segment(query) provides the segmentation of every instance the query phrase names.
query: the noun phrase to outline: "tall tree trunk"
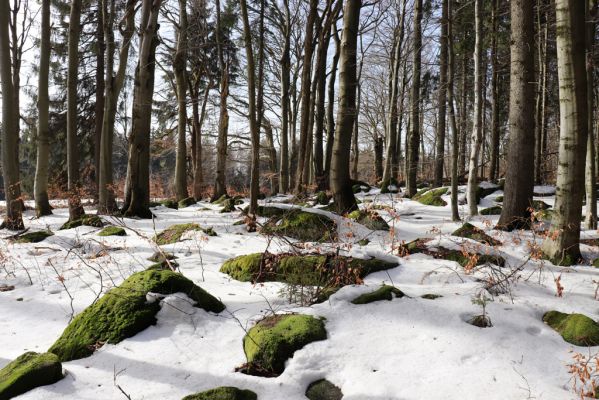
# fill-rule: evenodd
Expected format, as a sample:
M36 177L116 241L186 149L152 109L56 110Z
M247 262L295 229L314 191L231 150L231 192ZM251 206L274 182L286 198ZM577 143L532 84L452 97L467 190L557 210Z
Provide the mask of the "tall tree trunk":
M491 60L492 71L491 82L491 125L490 162L488 178L490 182L496 182L498 178L499 160L500 130L499 132L499 98L498 77L499 73L498 50L498 42L497 38L498 34L498 0L492 0L492 7Z
M187 153L186 138L187 116L187 88L186 79L188 20L187 15L187 0L178 0L179 6L179 25L177 29L177 46L173 62L173 67L176 84L178 111L177 146L174 184L176 199L181 200L188 197L187 182Z
M219 129L216 149L217 147L216 173L214 191L211 200L214 201L227 194L226 181L227 150L229 119L227 101L229 93L229 82L228 65L225 64L223 47L221 33L221 19L220 0L216 0L216 27L215 31L219 66L221 76L220 83Z
M459 176L462 177L466 174L466 170L467 138L468 122L467 112L468 108L468 81L469 77L467 76L468 68L468 55L464 48L462 53L461 68L461 90L460 113L460 133L459 156Z
M133 105L132 128L129 143L128 178L124 214L130 217L151 218L152 214L149 208L150 200L150 188L149 184L150 176L149 168L151 119L155 72L155 54L158 43L157 32L159 27L157 23L161 0L142 0L139 57L137 68Z
M408 197L412 197L416 194L417 188L417 175L419 155L420 135L420 98L421 66L422 38L421 26L422 20L422 10L423 0L416 0L414 8L413 49L413 77L411 94L410 127L407 154L407 159L406 184Z
M448 75L447 84L448 88L447 93L448 97L447 99L449 107L449 118L452 135L451 173L451 208L453 221L460 221L458 206L458 165L459 143L459 138L454 106L454 72L455 66L453 44L453 17L452 8L453 0L448 0L447 5L447 35L448 39L446 44L448 45Z
M535 125L534 102L535 90L534 49L530 44L534 42L534 0L511 0L510 4L511 26L511 41L509 124L510 139L507 157L507 165L503 207L497 227L510 230L530 225L529 210L532 204L534 181L534 159L535 143L534 139Z
M595 20L596 14L596 0L585 0L587 7L586 13L587 17L586 55L587 59L586 64L587 74L588 118L588 129L586 169L586 198L585 225L586 229L597 229L597 195L595 161L594 134L594 81L593 72L594 66L593 57L593 53L596 29L596 24Z
M49 67L51 47L50 40L51 35L50 28L51 11L50 0L43 0L41 7L40 53L38 80L38 101L37 105L38 113L37 146L37 158L34 188L34 195L36 207L36 215L39 217L52 214L52 209L50 205L47 191L48 183L49 148Z
M335 134L335 129L334 106L336 101L335 92L335 87L339 60L341 47L340 40L336 25L332 25L332 36L335 42L335 52L333 57L328 85L327 122L327 141L325 151L325 163L324 167L325 181L325 189L330 188L330 174L334 140Z
M478 185L477 178L479 156L483 133L482 120L483 105L482 62L483 41L482 16L483 7L482 0L475 0L475 26L476 36L475 40L474 63L474 121L471 139L471 148L469 160L468 182L467 189L467 199L471 216L478 215L478 203L476 194Z
M557 191L551 230L543 243L542 249L546 256L556 264L571 265L578 262L580 255L579 243L580 235L580 223L582 207L582 198L584 191L584 175L588 128L588 107L585 56L586 49L585 2L578 0L556 0L557 63L558 68L560 119L559 159L557 177Z
M195 154L193 190L194 198L199 201L202 197L204 187L203 162L202 128L205 117L209 94L213 86L212 80L205 89L203 98L201 112L199 109L199 98L198 88L194 89L194 95L192 99L192 111L193 119L192 123L195 140L195 145L193 150Z
M282 52L280 73L281 75L281 91L280 95L282 124L281 125L281 146L279 186L279 191L286 194L289 190L289 172L290 168L289 151L289 137L290 89L290 71L291 67L290 52L291 24L291 18L290 13L289 0L284 1L285 12L283 28L284 44Z
M94 170L95 196L99 196L99 181L100 167L102 126L105 100L105 56L106 46L104 34L103 2L98 0L97 11L97 15L96 38L97 42L96 51L96 73L95 80L96 84L94 129L95 127L94 142Z
M440 73L438 95L438 116L436 138L436 145L434 179L434 186L439 188L443 183L444 162L445 154L446 115L447 79L447 61L448 57L447 32L447 24L448 16L447 12L448 0L443 0L442 7L440 45Z
M271 195L277 194L279 185L278 182L277 154L274 140L273 129L270 120L263 115L262 118L262 126L264 130L264 134L266 141L267 148L266 149L268 157L269 170L271 177Z
M79 168L79 150L77 134L77 113L78 97L77 93L78 75L78 65L79 61L78 54L79 50L80 32L81 28L80 23L82 0L72 0L71 5L68 39L68 60L67 83L67 158L69 203L69 220L73 221L84 215L84 210L81 204L81 188Z
M360 81L361 69L362 63L360 63L360 73L358 73L357 93L356 106L356 118L355 116L352 132L353 132L352 139L352 143L353 155L352 162L351 175L355 181L359 179L358 169L359 159L359 118L361 99L361 86Z
M24 228L22 216L22 205L18 156L19 126L19 103L9 100L15 98L15 91L19 91L19 87L14 87L13 74L18 72L12 70L11 64L9 30L9 16L10 10L8 1L1 1L0 6L0 75L1 87L4 100L2 104L2 168L7 208L6 215L1 227L11 230L19 230Z
M99 195L98 214L111 214L117 211L113 181L113 145L115 130L115 122L118 105L118 100L125 81L131 39L135 29L135 1L131 0L127 2L122 42L119 52L119 65L115 76L114 68L115 40L114 36L115 0L103 0L103 21L106 46L106 71L104 105L100 151L99 180Z
M310 151L308 146L309 138L309 127L311 95L310 91L311 85L311 71L313 48L314 27L316 18L318 14L318 0L310 0L309 12L306 23L306 31L304 39L304 57L302 69L301 98L300 140L295 187L295 193L303 192L305 183L303 178L304 170L309 163L308 155Z
M544 108L546 97L545 89L547 62L545 54L546 53L547 33L547 22L541 23L543 13L542 8L544 0L537 0L536 22L538 37L537 44L538 86L536 102L535 147L535 181L540 184L542 180L542 146L544 123ZM542 26L545 25L545 33L543 35Z
M356 116L356 106L357 74L356 68L357 62L357 41L362 0L346 0L343 16L343 27L340 58L339 81L339 99L337 119L337 129L335 135L331 165L331 172L330 181L335 205L339 213L346 213L357 209L356 200L351 187L350 172L350 154L353 126Z

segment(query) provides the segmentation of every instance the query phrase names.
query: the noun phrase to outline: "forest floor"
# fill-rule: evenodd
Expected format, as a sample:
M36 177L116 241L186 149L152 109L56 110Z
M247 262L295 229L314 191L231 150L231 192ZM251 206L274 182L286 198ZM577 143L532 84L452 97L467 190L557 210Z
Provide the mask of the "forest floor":
M337 250L357 258L375 257L398 263L396 268L367 275L362 285L346 285L324 302L309 306L292 305L281 291L286 285L276 282L242 283L219 271L222 263L233 257L267 250L274 253L290 251L290 241L247 232L244 225L233 225L243 217L240 211L221 213L221 206L203 202L182 209L154 208L155 220L104 218L106 222L126 227L127 236L98 237L99 228L85 226L59 231L69 214L58 202L52 216L35 219L32 211L26 212L26 226L32 231L50 228L55 234L39 243L22 244L0 239L0 312L0 369L25 351L45 352L56 341L71 319L109 289L153 263L147 260L158 248L151 238L169 225L193 222L213 228L218 236L208 236L200 231L189 232L178 242L160 247L176 256L180 272L226 304L226 310L217 314L194 308L183 294L164 297L155 325L117 344L105 344L89 357L63 363L67 376L57 383L27 392L21 399L125 399L176 399L218 386L234 386L256 392L259 400L303 399L308 384L323 377L342 389L345 399L396 400L439 399L543 399L552 400L577 398L569 368L577 352L591 359L599 348L573 346L542 321L548 310L583 314L599 320L599 270L590 265L599 255L599 247L581 245L587 264L565 269L530 257L542 240L542 234L529 231L508 233L492 229L499 216L480 216L467 220L501 243L491 246L450 234L462 225L451 221L450 206L428 206L374 189L357 195L363 208L375 208L393 229L378 232L327 211L315 211L336 221L339 232L336 243L307 245L311 251ZM258 377L234 371L246 361L242 342L247 330L263 317L274 313L296 312L324 317L328 339L308 344L288 359L284 372L278 377ZM503 268L488 264L471 268L423 253L398 257L398 245L419 238L430 238L429 247L443 246L448 249L474 249L480 253L501 255L506 262ZM350 303L356 296L378 289L382 283L396 286L408 296L361 305ZM467 323L472 317L481 314L481 297L493 326L483 329ZM481 199L480 209L495 205L501 190ZM597 231L583 231L583 238L599 238ZM275 205L287 198L278 196L264 201ZM443 296L433 300L419 297L425 293ZM537 197L552 206L553 196ZM467 206L461 205L461 216L467 216Z

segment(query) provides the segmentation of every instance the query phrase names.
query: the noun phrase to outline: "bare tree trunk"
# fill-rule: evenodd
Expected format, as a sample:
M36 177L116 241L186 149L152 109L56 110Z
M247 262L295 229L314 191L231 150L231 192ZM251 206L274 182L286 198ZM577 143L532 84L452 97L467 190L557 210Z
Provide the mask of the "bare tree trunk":
M563 265L571 265L577 263L580 258L579 240L580 236L580 223L582 207L582 198L584 191L584 175L588 128L588 107L585 57L586 45L585 2L577 0L556 0L556 20L560 118L560 130L559 157L557 177L557 191L551 230L544 241L542 249L546 256L556 264Z
M151 218L152 214L149 208L150 198L150 189L149 185L150 175L149 167L150 151L150 139L152 104L154 87L155 65L155 54L158 43L157 35L158 27L157 22L161 0L142 0L139 58L136 74L135 90L133 103L132 130L129 139L129 149L127 193L125 203L124 214L130 217L135 216L141 218Z
M411 197L415 195L417 190L417 175L419 156L420 134L420 98L421 66L422 38L421 26L422 20L422 0L416 0L414 9L413 48L413 76L411 96L411 103L410 118L411 118L407 154L407 163L406 180L407 196Z
M228 134L229 118L227 105L227 101L229 93L229 81L228 66L224 60L224 53L221 34L221 19L220 0L216 0L216 34L217 50L219 62L219 67L221 75L220 86L219 130L217 142L217 150L216 173L214 191L211 200L214 201L227 193L226 184L227 145L228 139Z
M498 228L509 230L528 226L530 221L529 214L529 209L532 205L534 181L534 159L535 143L534 139L535 125L534 102L535 90L534 49L530 44L534 42L534 0L512 0L510 3L511 27L510 100L509 107L510 139L507 157L507 165L503 206L500 219L497 224Z
M586 56L588 108L588 131L586 169L586 204L585 229L597 229L597 195L595 161L594 134L594 82L593 71L594 67L593 60L593 53L596 29L596 24L595 20L596 14L596 0L585 0L587 7L586 13L587 17L586 21L587 29L586 43L587 51Z
M95 107L95 116L94 152L94 170L95 196L99 196L99 181L100 167L102 126L105 100L105 57L106 46L104 33L103 2L98 0L97 11L97 15L96 38L97 42L96 51L96 75L95 80L96 84Z
M205 88L201 111L199 109L198 99L199 95L197 89L194 89L194 96L192 100L193 126L195 141L195 145L193 150L195 154L193 191L195 199L199 201L202 197L204 181L203 170L203 156L202 133L203 122L205 117L209 94L213 86L213 82L209 82L208 86Z
M356 108L356 116L354 120L352 140L353 157L352 162L351 176L356 180L360 179L359 178L358 170L359 156L359 118L361 99L361 88L360 79L362 63L360 63L360 73L358 73L357 93Z
M78 57L80 34L80 23L82 0L72 0L69 23L68 46L67 98L67 157L69 204L69 220L73 221L84 215L84 210L81 204L81 189L79 168L79 149L77 135L77 112L78 98L77 94L78 74Z
M181 200L189 196L187 188L187 153L186 138L187 116L187 88L186 79L188 20L187 15L187 0L178 0L179 6L179 25L177 29L177 46L173 62L173 70L176 83L178 110L177 146L174 184L176 199Z
M459 176L465 175L466 169L467 138L468 122L467 114L468 104L468 79L467 75L468 67L468 61L467 52L463 51L461 63L461 91L460 114L460 134L459 157Z
M41 7L40 53L38 80L38 101L37 105L38 113L37 148L37 158L35 179L34 186L34 195L36 207L36 215L39 217L52 214L52 209L50 205L47 191L48 183L49 149L49 68L51 46L50 39L51 35L50 28L51 11L50 6L50 0L43 0Z
M126 73L131 39L135 29L135 1L129 0L127 4L124 29L122 30L123 36L121 47L119 51L119 65L115 76L114 73L114 63L115 43L114 32L115 0L103 0L103 21L106 46L106 71L104 105L100 151L99 180L99 195L98 214L111 214L117 211L113 181L113 145L115 129L115 121L118 104L118 99L124 84Z
M443 0L442 7L441 25L440 46L440 73L438 95L438 117L436 137L436 155L434 177L434 186L439 188L443 183L444 162L445 154L446 115L447 81L447 61L448 57L447 32L447 24L448 16L447 12L448 0Z
M467 192L467 199L471 216L478 215L478 204L476 196L477 187L478 187L477 177L479 156L482 139L482 124L483 100L482 95L483 91L482 84L482 60L483 42L482 15L483 7L482 0L475 0L475 29L476 33L474 57L474 119L473 130L471 140L471 149L469 161L468 181Z
M452 221L460 221L458 206L458 164L459 142L459 138L454 106L454 72L455 66L453 46L453 19L452 8L453 0L448 0L447 5L447 35L448 39L446 44L448 47L448 75L447 84L448 88L447 92L448 98L450 127L452 132L452 145L451 168L451 199Z
M289 4L288 0L284 0L285 14L283 27L284 45L282 52L281 65L280 74L281 72L281 94L280 98L281 104L281 115L282 119L281 132L281 149L279 183L279 191L286 194L289 190L289 172L290 168L289 151L289 122L290 102L289 98L290 94L290 67L291 69L290 50L291 20Z
M20 88L14 86L13 75L17 71L12 71L11 64L9 30L9 1L2 1L0 5L0 75L1 87L4 100L2 104L2 166L7 207L5 219L1 227L11 230L19 230L24 228L22 216L22 205L18 156L19 124L19 104L9 100L15 98L15 92Z
M352 129L356 116L356 105L357 73L356 69L357 61L357 41L362 0L347 0L345 6L343 14L343 27L340 58L339 99L337 121L337 129L335 135L331 165L331 171L330 182L333 193L334 203L339 213L346 213L357 209L355 197L352 191L349 168L352 133Z
M336 26L333 24L332 31L333 29L332 35L335 42L335 52L333 57L328 86L327 122L327 142L325 150L325 163L324 167L325 181L325 189L330 187L330 174L334 140L335 134L335 130L334 107L336 98L335 97L335 86L341 47L339 35Z
M277 193L279 188L278 179L277 154L275 145L274 140L273 129L270 120L263 115L262 118L262 126L264 129L264 135L266 140L269 168L271 176L270 178L271 182L271 194L273 195Z
M491 62L492 67L491 86L491 94L492 98L491 105L491 143L490 162L488 179L492 182L496 182L498 178L499 162L499 147L500 143L499 120L499 99L498 76L499 72L497 34L498 36L498 0L493 0L492 5Z

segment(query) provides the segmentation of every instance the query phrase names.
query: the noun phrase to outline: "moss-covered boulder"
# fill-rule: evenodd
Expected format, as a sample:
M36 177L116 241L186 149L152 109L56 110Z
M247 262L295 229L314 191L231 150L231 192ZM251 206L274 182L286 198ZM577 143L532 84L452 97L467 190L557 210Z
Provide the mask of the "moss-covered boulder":
M310 400L340 400L344 397L341 389L329 381L325 379L321 379L311 383L308 387L305 393L306 397Z
M190 395L184 397L182 400L257 400L257 395L253 392L249 390L245 390L239 389L235 387L219 387L213 389Z
M426 245L431 239L416 239L401 246L399 254L405 256L422 253L433 257L436 259L447 260L456 262L464 268L468 268L489 263L503 267L505 264L505 260L503 257L496 255L471 253L458 250L452 250L442 247L434 247L430 248Z
M212 228L203 228L199 225L194 223L189 223L185 224L179 224L173 225L164 230L155 237L154 240L158 245L165 245L174 243L178 242L185 233L191 231L201 231L210 236L216 236L216 234Z
M28 232L18 236L15 240L16 243L38 243L44 240L49 237L54 235L54 233L50 231L36 231L34 232Z
M494 193L501 188L497 185L489 184L483 186L479 185L476 190L476 198L477 204L479 203L481 199L485 198L485 197Z
M480 215L501 215L502 209L502 207L500 206L494 206L492 207L486 208L481 210L480 213Z
M211 312L221 312L225 307L220 301L182 275L168 270L146 270L132 275L119 286L112 289L97 301L75 317L49 351L57 355L61 361L68 361L89 356L98 348L107 343L115 344L138 333L156 323L156 314L160 308L160 302L146 298L149 292L165 295L182 292L196 302L195 306Z
M382 181L381 184L381 188L380 193L384 194L389 193L397 193L399 190L399 185L396 179L394 178L390 178L390 179Z
M592 319L582 314L568 314L557 311L549 311L543 315L543 321L552 328L559 333L566 342L579 346L595 346L599 345L599 324Z
M244 350L247 361L247 372L251 374L269 375L278 376L284 371L285 363L294 353L310 343L327 339L327 334L323 320L309 315L288 314L270 316L263 319L249 330L243 341Z
M498 196L493 200L498 203L502 203L504 200L504 196L502 195Z
M448 187L444 187L440 188L427 190L424 190L416 194L412 199L421 203L422 204L432 206L445 206L448 204L440 197L446 194L449 189Z
M380 288L372 292L366 293L361 295L357 297L353 300L351 302L358 305L371 303L373 302L385 300L390 301L394 298L401 298L406 295L399 289L393 286L389 285L382 285Z
M376 212L371 210L355 210L347 215L348 218L351 219L372 230L382 230L389 231L389 226L385 220Z
M197 204L197 202L194 197L188 197L184 199L183 199L178 202L178 208L184 208Z
M469 223L465 223L451 234L454 236L456 236L470 239L487 244L493 246L500 245L500 242L492 238L486 234L480 229Z
M7 400L20 395L35 388L55 383L63 378L62 370L62 366L56 354L46 353L41 354L33 352L26 352L0 370L0 400Z
M108 226L101 230L98 234L100 236L126 236L127 234L125 229L121 227L115 226Z
M261 233L268 235L279 235L288 237L307 242L324 242L334 240L337 236L337 227L334 221L324 215L309 212L297 209L291 209L282 215L273 217L263 226Z
M147 260L159 263L159 262L163 262L167 260L173 260L177 258L174 254L168 252L156 251L151 256L147 258Z
M368 274L396 267L397 263L387 262L376 258L368 259L349 258L332 254L310 254L306 255L257 253L232 258L226 261L221 267L220 272L228 274L234 279L246 282L279 282L317 286L325 286L333 281L343 285L359 283Z
M100 217L96 215L85 215L81 217L81 218L67 222L61 226L60 230L64 230L71 229L82 226L98 227L99 228L104 226L104 223Z
M331 195L330 197L325 191L320 191L316 194L315 199L317 204L322 205L328 205L331 199Z
M172 199L165 199L167 200L163 200L157 203L156 206L163 206L167 208L174 209L178 209L178 203L176 200Z

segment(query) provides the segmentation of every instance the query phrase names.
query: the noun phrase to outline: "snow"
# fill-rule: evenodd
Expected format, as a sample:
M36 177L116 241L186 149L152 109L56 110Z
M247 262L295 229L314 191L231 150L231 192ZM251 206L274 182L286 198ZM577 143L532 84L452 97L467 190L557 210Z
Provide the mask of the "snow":
M27 350L43 352L58 338L73 313L77 314L108 289L151 264L146 258L156 251L151 239L155 233L173 224L195 222L214 229L219 236L208 237L198 231L163 249L176 255L182 273L226 304L227 310L217 315L193 307L191 300L181 293L150 300L163 302L156 325L116 345L105 345L89 358L63 363L67 376L60 382L25 393L21 399L124 399L114 382L135 399L179 399L188 394L224 385L254 390L260 399L303 399L308 383L324 377L341 387L346 399L546 399L575 399L567 367L573 350L585 354L599 350L571 346L541 321L544 311L580 312L599 320L599 307L594 295L599 270L586 266L560 268L545 262L529 261L508 294L498 294L486 308L494 326L483 330L465 322L481 310L471 299L481 290L485 269L469 275L456 263L420 254L399 258L391 251L398 243L424 237L433 239L429 245L456 248L473 241L449 236L461 223L452 222L450 206L433 207L374 190L367 194L358 194L364 208L374 204L390 206L391 211L378 211L393 226L392 232L373 232L356 223L323 210L304 209L330 216L338 223L341 251L362 258L374 256L399 262L399 267L367 276L363 285L345 287L324 303L305 308L290 304L279 295L282 283L253 284L238 282L219 272L220 265L229 258L254 252L288 250L288 244L246 231L244 226L234 226L241 213L220 214L220 207L203 202L178 211L158 206L155 221L109 218L112 223L127 227L127 237L99 237L97 228L83 227L59 232L58 228L68 217L67 209L57 208L54 215L37 219L27 211L26 225L33 230L50 228L56 235L38 244L17 244L0 239L0 284L15 285L15 290L0 293L0 368ZM273 311L305 313L325 317L329 339L312 343L294 354L281 377L272 378L249 376L233 371L245 361L241 340L254 322ZM497 216L468 218L465 204L459 207L462 216L504 244L488 251L500 253L512 268L521 265L528 256L529 243L542 240L528 232L509 233L491 230ZM383 282L396 285L410 297L354 306L350 301L358 295L376 289ZM580 246L590 263L599 249ZM554 279L561 275L564 297L557 297ZM482 200L480 208L491 204L500 191ZM444 295L436 300L425 300L418 296L429 293ZM271 204L285 208L284 197L276 197ZM597 238L597 231L583 231L584 238ZM367 236L371 243L362 247L355 243ZM325 251L332 245L313 245L313 249Z

